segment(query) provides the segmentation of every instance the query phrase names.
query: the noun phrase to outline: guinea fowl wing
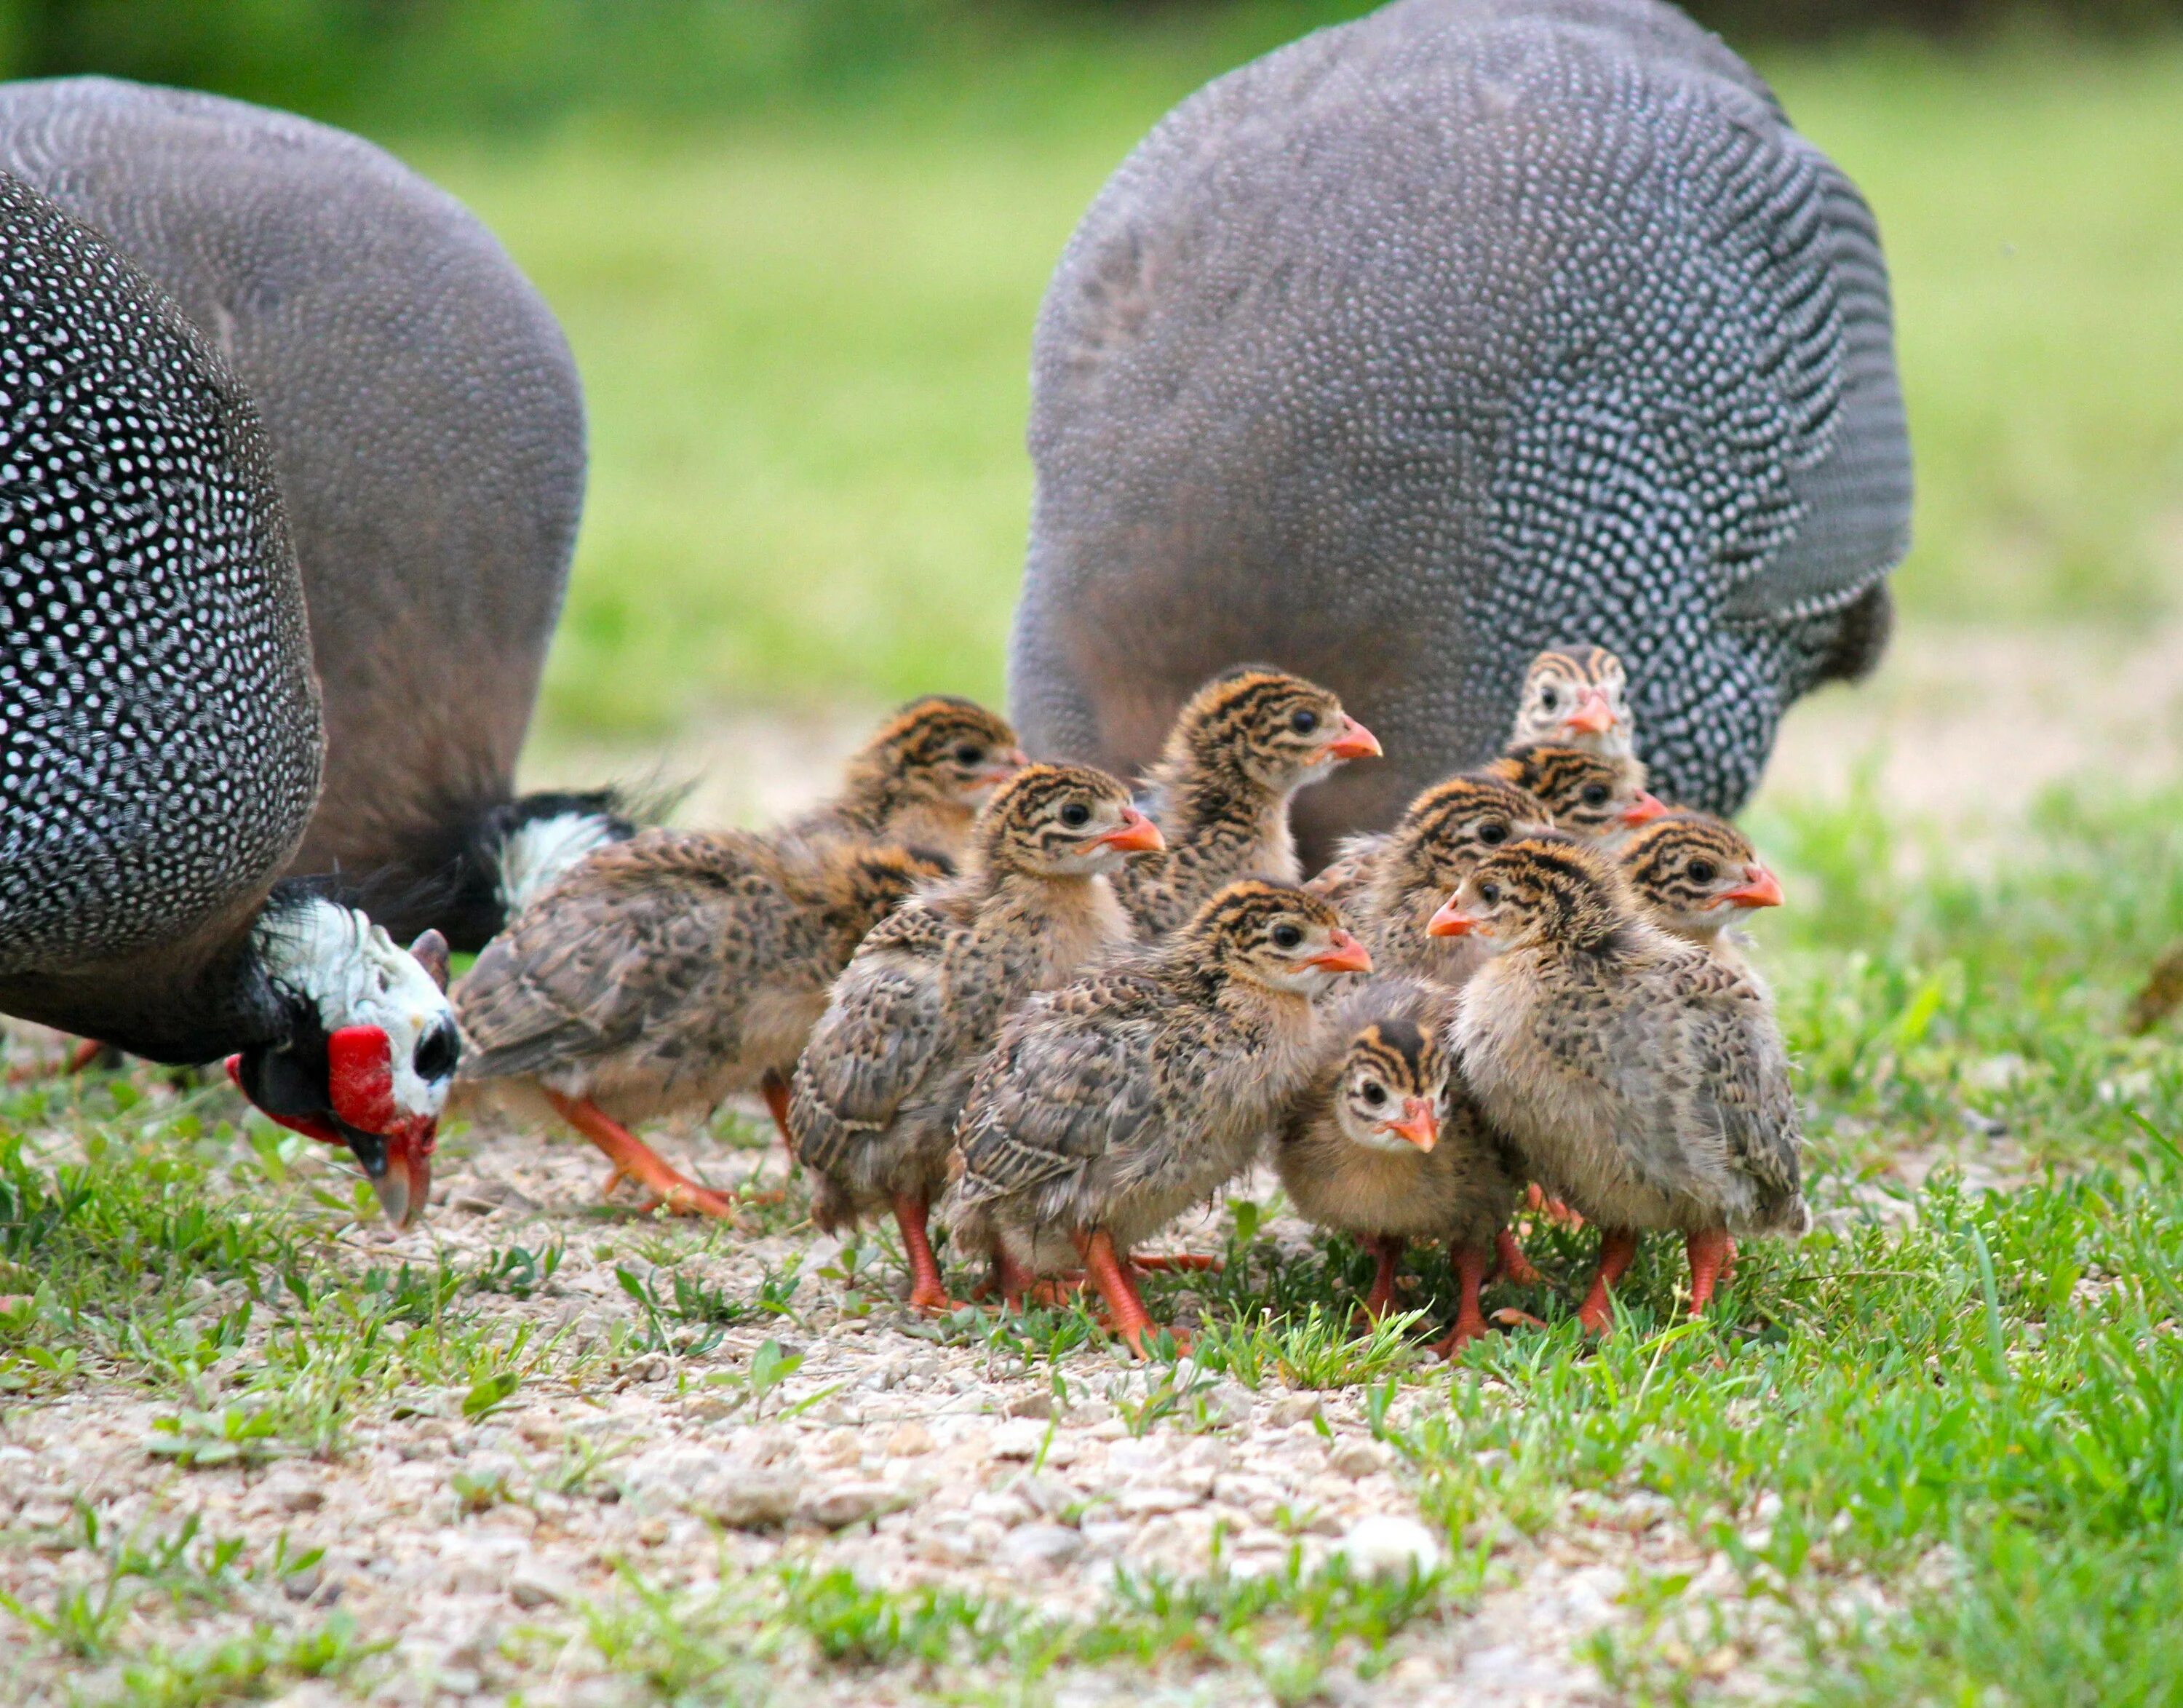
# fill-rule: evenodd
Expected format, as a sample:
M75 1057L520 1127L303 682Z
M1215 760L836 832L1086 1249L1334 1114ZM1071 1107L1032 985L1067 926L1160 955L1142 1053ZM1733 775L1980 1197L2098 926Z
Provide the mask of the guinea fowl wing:
M1760 992L1736 969L1708 960L1687 971L1686 1048L1692 1071L1691 1123L1717 1134L1732 1166L1753 1182L1758 1194L1762 1223L1792 1222L1800 1232L1808 1218L1797 1209L1801 1195L1801 1115L1790 1077L1788 1063Z

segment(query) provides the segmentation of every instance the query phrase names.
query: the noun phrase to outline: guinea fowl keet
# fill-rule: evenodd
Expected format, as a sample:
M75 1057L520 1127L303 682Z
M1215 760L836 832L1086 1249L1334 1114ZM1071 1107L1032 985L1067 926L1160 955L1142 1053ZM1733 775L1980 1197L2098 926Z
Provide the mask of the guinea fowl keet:
M1507 1143L1491 1130L1469 1098L1444 1037L1456 1007L1454 992L1413 979L1376 977L1339 1000L1327 1021L1322 1066L1290 1112L1274 1152L1275 1166L1292 1205L1306 1220L1358 1238L1375 1257L1375 1279L1362 1309L1375 1321L1391 1309L1402 1250L1413 1240L1446 1241L1460 1288L1458 1317L1440 1349L1451 1353L1487 1332L1478 1294L1498 1254L1519 1187ZM1536 1279L1519 1255L1512 1268L1515 1279Z
M1248 1166L1316 1065L1314 1001L1339 976L1370 971L1369 956L1327 904L1294 887L1250 879L1222 889L1172 936L1030 1000L1004 1023L997 1045L979 1068L956 1130L961 1170L942 1214L970 1249L1004 1254L1021 1270L1048 1274L1080 1263L1106 1300L1118 1334L1140 1353L1155 1326L1136 1291L1128 1257L1134 1246Z
M1005 1014L1029 994L1063 984L1085 963L1130 937L1130 926L1108 882L1128 859L1159 851L1162 836L1116 779L1085 768L1031 766L1006 782L978 821L970 867L955 881L924 890L874 929L841 976L795 1070L788 1117L795 1154L814 1177L813 1221L824 1232L854 1226L863 1214L886 1206L895 1215L912 1271L911 1306L927 1310L952 1309L926 1236L927 1208L946 1183L955 1120L978 1064Z
M1646 788L1646 768L1633 758L1602 756L1580 748L1536 743L1514 748L1485 768L1489 773L1535 796L1547 809L1558 831L1613 847L1635 828L1669 810Z
M1625 670L1619 659L1607 648L1595 646L1578 648L1550 648L1536 655L1527 671L1509 743L1510 748L1541 744L1577 748L1610 759L1634 758L1634 721L1628 705Z
M1225 883L1251 875L1291 883L1301 876L1289 818L1291 801L1297 792L1329 776L1343 761L1380 754L1379 743L1327 691L1293 676L1258 667L1240 667L1207 682L1186 705L1169 732L1161 759L1147 773L1146 786L1168 847L1160 859L1136 863L1116 878L1117 893L1141 929L1150 935L1174 929Z
M1453 1033L1462 1072L1487 1116L1515 1142L1530 1173L1603 1229L1600 1269L1579 1316L1588 1330L1603 1330L1612 1318L1608 1293L1634 1256L1638 1229L1672 1229L1686 1238L1694 1316L1709 1303L1732 1234L1801 1235L1811 1220L1801 1193L1801 1121L1783 1043L1765 993L1751 980L1651 922L1611 862L1595 849L1560 838L1521 842L1481 860L1434 923L1436 932L1489 936L1497 950L1462 991Z
M1756 910L1780 905L1785 899L1779 880L1759 860L1749 840L1736 827L1712 815L1681 809L1650 822L1634 832L1617 850L1618 865L1655 924L1747 973L1736 926Z

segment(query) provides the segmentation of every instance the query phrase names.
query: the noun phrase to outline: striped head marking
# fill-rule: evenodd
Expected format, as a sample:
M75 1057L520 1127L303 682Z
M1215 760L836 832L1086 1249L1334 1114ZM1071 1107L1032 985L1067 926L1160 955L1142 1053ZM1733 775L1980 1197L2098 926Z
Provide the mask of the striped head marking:
M1051 877L1096 876L1116 871L1132 855L1158 852L1166 845L1158 827L1132 804L1127 788L1104 771L1084 766L1033 765L1021 771L1001 786L979 821L978 838L986 870Z
M1351 1038L1344 1054L1334 1099L1336 1121L1345 1137L1369 1149L1396 1154L1430 1152L1436 1143L1452 1063L1437 1029L1420 1026L1412 1015L1391 1015L1369 1021Z
M1633 751L1634 722L1628 704L1626 676L1621 660L1608 648L1591 646L1542 650L1531 662L1522 689L1510 743L1512 747L1540 743L1580 748L1609 757L1629 757Z
M1315 996L1341 976L1371 971L1369 953L1342 925L1335 908L1299 888L1260 880L1247 880L1230 885L1208 899L1176 936L1177 949L1205 971L1297 993Z
M1679 809L1653 821L1633 832L1617 854L1624 873L1637 899L1664 928L1687 937L1708 937L1753 909L1780 904L1783 895L1777 879L1758 859L1749 840L1732 825L1708 814Z
M1535 795L1549 811L1556 828L1568 833L1597 839L1613 839L1667 810L1645 787L1645 768L1632 758L1606 758L1580 748L1536 743L1515 748L1487 768L1494 775Z
M936 695L922 698L903 707L880 727L853 759L848 770L853 787L863 783L892 803L925 801L973 810L983 805L996 788L1027 763L1011 726L997 715L969 699Z
M1411 803L1395 831L1396 868L1404 888L1424 886L1450 891L1480 856L1510 842L1545 833L1553 828L1550 813L1541 801L1525 789L1486 772L1472 772L1445 779L1422 792Z
M1430 922L1428 933L1439 937L1472 935L1490 938L1501 946L1548 942L1576 948L1600 948L1630 921L1636 904L1616 867L1597 849L1573 838L1559 835L1517 842L1481 860Z
M1171 776L1207 771L1240 776L1278 795L1320 780L1347 759L1377 756L1381 749L1369 731L1346 713L1333 693L1295 676L1269 669L1249 667L1230 670L1203 687L1185 706L1171 732L1160 770Z

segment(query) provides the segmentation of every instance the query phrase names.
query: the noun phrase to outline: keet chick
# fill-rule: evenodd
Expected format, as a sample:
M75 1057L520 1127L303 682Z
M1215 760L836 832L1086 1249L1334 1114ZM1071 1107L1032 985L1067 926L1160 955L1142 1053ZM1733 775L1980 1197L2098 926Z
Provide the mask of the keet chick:
M1670 1228L1686 1236L1694 1315L1708 1304L1731 1234L1801 1235L1811 1221L1801 1193L1801 1124L1783 1043L1765 994L1750 980L1650 922L1614 866L1596 849L1560 837L1519 842L1480 860L1432 925L1436 933L1488 935L1497 949L1461 993L1453 1032L1460 1068L1487 1117L1514 1140L1530 1172L1603 1229L1600 1271L1578 1315L1588 1330L1603 1330L1611 1318L1608 1292L1634 1257L1638 1229Z
M669 1209L731 1216L730 1200L686 1180L627 1130L647 1119L709 1110L728 1094L777 1083L784 1105L787 1075L825 1004L828 989L866 933L924 882L947 875L950 864L935 855L847 840L653 830L587 856L489 944L455 992L457 1017L469 1043L458 1080L506 1092L534 1091L614 1162L608 1188L626 1176L652 1189Z
M1348 839L1332 865L1308 884L1309 891L1335 904L1364 940L1380 974L1405 974L1454 988L1464 982L1486 952L1480 943L1464 938L1433 938L1425 929L1434 914L1481 855L1510 842L1544 833L1553 828L1547 810L1534 795L1487 772L1472 772L1444 780L1419 794L1391 831Z
M1301 876L1290 824L1289 804L1297 791L1329 776L1345 760L1379 755L1380 747L1368 730L1346 714L1335 694L1294 676L1259 667L1243 667L1214 679L1188 701L1169 734L1162 758L1145 776L1153 814L1166 838L1167 852L1160 859L1136 862L1116 879L1117 893L1147 936L1175 929L1224 884L1248 875L1293 883Z
M1377 977L1340 1001L1327 1021L1322 1066L1291 1110L1275 1150L1275 1166L1292 1205L1308 1221L1358 1237L1375 1256L1375 1278L1363 1309L1375 1321L1391 1308L1402 1249L1411 1240L1447 1240L1461 1290L1458 1319L1440 1349L1451 1353L1486 1332L1478 1294L1503 1242L1520 1186L1505 1141L1491 1132L1469 1095L1444 1035L1454 1015L1455 993L1418 980ZM1519 1277L1534 1273L1519 1256L1514 1268Z
M933 694L912 701L897 710L847 762L838 793L782 827L789 833L810 837L841 836L929 849L958 860L966 853L974 820L996 788L1028 762L1008 722L974 701Z
M1613 848L1633 829L1668 812L1668 807L1647 790L1645 767L1633 758L1607 758L1579 748L1544 744L1514 747L1485 769L1491 774L1535 796L1546 806L1558 831Z
M1630 835L1616 855L1624 875L1655 923L1739 971L1748 972L1736 927L1754 910L1780 905L1785 899L1779 881L1758 857L1749 840L1733 826L1708 814L1680 809L1646 824Z
M965 1243L1002 1256L1011 1291L1024 1271L1052 1272L1080 1262L1106 1299L1119 1336L1139 1352L1154 1325L1136 1291L1128 1257L1134 1246L1246 1167L1315 1067L1314 1001L1339 976L1370 971L1369 955L1329 906L1297 888L1251 879L1222 889L1170 937L1031 1000L1004 1023L997 1045L979 1069L956 1130L962 1167L945 1212Z
M1130 937L1130 926L1108 882L1130 857L1158 851L1162 837L1116 779L1089 768L1035 765L1016 774L996 795L976 825L972 865L960 877L915 896L867 936L839 980L794 1071L788 1119L795 1154L814 1176L813 1221L831 1232L885 1205L895 1214L912 1272L911 1305L928 1311L953 1309L927 1239L927 1208L946 1182L954 1121L977 1065L1004 1015L1026 995L1064 983L1084 963Z
M1634 721L1627 701L1625 670L1619 656L1605 648L1593 646L1542 650L1529 666L1509 743L1511 748L1536 743L1577 748L1609 759L1634 757Z

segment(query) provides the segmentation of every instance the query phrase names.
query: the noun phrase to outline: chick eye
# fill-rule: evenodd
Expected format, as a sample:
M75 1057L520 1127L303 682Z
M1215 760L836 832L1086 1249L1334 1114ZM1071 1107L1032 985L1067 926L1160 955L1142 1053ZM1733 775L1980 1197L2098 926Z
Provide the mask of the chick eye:
M413 1058L414 1068L419 1077L428 1081L436 1080L452 1072L455 1065L458 1050L454 1035L451 1028L442 1026L436 1028L419 1041Z
M1541 690L1540 703L1542 709L1550 712L1557 709L1559 703L1559 696L1556 690L1550 687Z
M1502 892L1497 884L1489 883L1480 887L1479 893L1481 900L1489 904L1497 904L1501 898Z
M1499 821L1488 821L1480 825L1476 832L1476 840L1489 846L1497 846L1508 839L1509 830L1507 825Z
M1717 868L1712 861L1703 859L1691 860L1687 869L1689 876L1695 882L1701 883L1710 882L1718 876Z
M977 764L985 757L984 749L975 745L963 744L955 750L954 757L958 763L967 765Z
M1606 785L1596 783L1586 787L1582 790L1580 798L1585 804L1593 806L1603 805L1609 798L1609 790Z
M1286 949L1296 948L1303 941L1303 932L1299 927L1290 924L1282 924L1275 926L1271 932L1272 940L1277 947Z
M1375 1108L1386 1104L1387 1094L1383 1087L1375 1081L1365 1084L1362 1088L1362 1096L1365 1103Z
M1060 809L1059 816L1063 824L1072 828L1084 826L1090 819L1090 809L1080 802L1070 802Z
M1320 720L1318 713L1305 708L1294 712L1290 720L1291 728L1299 734L1309 734L1318 727Z

